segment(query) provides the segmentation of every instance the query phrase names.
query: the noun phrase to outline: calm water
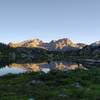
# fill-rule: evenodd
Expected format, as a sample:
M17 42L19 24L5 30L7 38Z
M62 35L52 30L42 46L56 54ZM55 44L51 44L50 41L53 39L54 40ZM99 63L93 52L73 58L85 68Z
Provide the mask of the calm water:
M14 74L16 74L28 72L37 72L42 71L46 73L50 71L51 70L57 69L60 70L65 71L69 70L73 70L77 68L83 69L87 70L89 67L90 66L86 64L74 63L76 62L62 61L58 61L54 62L56 61L52 62L54 61L51 62L47 63L49 62L37 63L28 63L20 64L14 63L6 65L4 65L4 64L0 66L0 76L6 75L7 74L11 74L9 73ZM95 65L90 65L93 66Z

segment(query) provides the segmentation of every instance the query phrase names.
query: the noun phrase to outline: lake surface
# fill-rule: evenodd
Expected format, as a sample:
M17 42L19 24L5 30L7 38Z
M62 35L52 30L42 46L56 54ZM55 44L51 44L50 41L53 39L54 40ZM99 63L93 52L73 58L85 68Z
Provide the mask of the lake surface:
M19 63L21 64L15 63L5 65L7 64L0 64L0 76L2 76L8 74L16 74L28 72L37 72L42 71L46 73L50 71L51 70L55 70L55 69L64 71L73 70L77 69L78 68L82 69L87 70L90 68L93 68L94 66L98 66L96 65L83 64L69 61L53 61L51 62L34 63L23 63L25 64L21 63L23 64Z

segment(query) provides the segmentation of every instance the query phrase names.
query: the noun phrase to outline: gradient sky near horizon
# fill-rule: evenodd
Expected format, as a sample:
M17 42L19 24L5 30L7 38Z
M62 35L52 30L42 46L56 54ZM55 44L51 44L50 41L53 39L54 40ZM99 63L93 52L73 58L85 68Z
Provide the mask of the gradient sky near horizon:
M44 41L56 40L60 38L69 38L76 42L90 43L100 40L100 0L0 0L0 42L6 42L4 43L12 42L16 42L30 39L37 38L38 38Z

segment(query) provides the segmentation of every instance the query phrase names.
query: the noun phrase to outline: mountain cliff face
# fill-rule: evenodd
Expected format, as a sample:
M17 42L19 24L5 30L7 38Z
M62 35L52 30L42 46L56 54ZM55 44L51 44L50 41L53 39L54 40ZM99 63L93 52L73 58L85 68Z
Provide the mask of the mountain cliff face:
M7 45L6 45L2 43L0 45L0 57L3 58L8 57L12 59L19 58L23 58L21 59L25 58L26 60L26 58L30 59L39 58L54 58L52 57L59 59L60 57L64 58L66 55L66 57L71 56L76 56L83 57L87 58L100 59L100 41L95 42L90 45L88 45L81 43L75 43L71 41L71 40L67 38L62 38L64 39L60 39L55 41L54 40L48 43L46 43L38 39L29 40L18 43L10 43ZM69 51L65 53L66 52L50 52L53 51Z
M60 50L65 51L74 50L78 49L78 46L69 39L65 38L64 39L60 39L56 41L52 41L45 46L45 48L46 48L51 51L62 51Z
M83 43L77 43L78 47L81 49L85 47L87 45Z
M18 43L9 43L10 48L11 47L16 47L14 48L19 47L34 48L41 48L46 49L50 51L66 51L73 50L82 49L85 45L84 43L84 45L80 43L77 44L72 42L71 40L67 38L62 38L64 39L55 40L57 41L52 40L51 42L47 43L44 42L38 39L29 40Z
M17 48L15 47L24 47L29 48L42 47L40 46L44 43L40 40L38 39L34 39L32 40L28 40L18 43L9 43L9 46Z

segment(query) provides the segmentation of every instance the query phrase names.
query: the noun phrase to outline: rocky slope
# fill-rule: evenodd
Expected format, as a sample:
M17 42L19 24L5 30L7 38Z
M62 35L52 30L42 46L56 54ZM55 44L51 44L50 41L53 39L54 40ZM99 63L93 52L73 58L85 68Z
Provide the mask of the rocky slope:
M75 43L70 40L71 39L65 38L64 39L60 39L55 41L52 41L48 43L46 43L38 39L29 40L18 43L9 43L9 45L6 45L2 43L0 45L0 58L7 58L7 57L11 59L19 58L21 59L26 58L24 59L28 58L27 59L46 58L46 59L49 58L63 58L70 56L74 56L83 57L87 58L100 59L100 43L99 41L95 42L90 45L86 45L82 43ZM66 53L64 52L55 52L56 51L66 51ZM53 52L50 51L55 51Z
M70 39L66 38L62 38L64 39L55 40L57 41L52 40L51 42L47 43L44 42L38 39L29 40L18 43L9 43L10 48L11 47L16 47L14 48L19 47L34 48L41 48L46 49L50 51L66 51L73 50L82 49L85 45L86 44L78 43L79 44L73 43Z
M25 47L30 48L41 47L43 43L41 40L37 39L32 39L34 40L27 40L22 42L16 43L11 43L7 44L11 47L15 47L13 48L20 47Z
M90 57L89 56L93 58L98 58L96 59L100 58L100 41L97 41L89 45L84 47L82 50L81 48L80 55L86 56Z

